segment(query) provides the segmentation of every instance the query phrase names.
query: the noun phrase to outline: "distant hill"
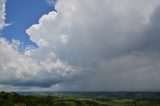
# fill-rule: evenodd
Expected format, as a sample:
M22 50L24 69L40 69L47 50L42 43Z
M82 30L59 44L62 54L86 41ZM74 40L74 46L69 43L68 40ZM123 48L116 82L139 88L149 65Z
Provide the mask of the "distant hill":
M158 92L23 92L17 93L13 92L9 93L5 92L0 92L0 106L160 106L160 93Z

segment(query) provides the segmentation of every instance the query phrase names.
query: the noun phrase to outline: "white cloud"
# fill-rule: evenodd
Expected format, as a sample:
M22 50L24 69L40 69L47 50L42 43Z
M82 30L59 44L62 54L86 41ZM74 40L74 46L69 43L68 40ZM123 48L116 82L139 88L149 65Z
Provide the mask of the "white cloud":
M6 0L0 0L0 29L2 29L5 25L5 4Z
M46 0L48 4L53 6L54 5L56 4L57 0Z
M5 84L17 85L30 86L50 86L55 83L62 82L73 77L74 74L78 72L77 71L74 66L69 66L68 64L63 62L64 61L59 60L53 52L49 52L43 61L37 61L34 59L26 55L20 54L14 49L12 47L13 44L9 44L6 40L2 39L0 39L0 63L0 83Z
M67 44L68 43L68 39L67 35L64 34L60 36L60 42L64 44Z
M153 88L149 86L153 84L152 78L156 78L158 77L150 74L152 74L151 70L157 66L151 65L153 56L149 57L140 55L140 57L132 56L132 52L140 52L141 47L145 46L146 38L145 32L148 27L152 23L151 19L155 11L160 4L159 0L141 0L137 1L131 0L124 0L123 2L120 0L80 0L61 0L55 5L57 12L51 12L47 15L42 16L38 24L31 26L26 32L36 44L39 39L45 39L51 45L46 48L41 48L37 51L45 51L41 54L45 54L47 50L52 50L57 54L59 58L63 59L73 65L83 68L85 70L83 78L79 82L73 81L76 86L76 83L79 88L76 89L83 89L102 90L113 89L119 87L119 89L129 89L130 83L133 82L136 87L132 87L136 90L145 89L151 89ZM139 86L139 83L144 83L140 78L135 80L134 77L137 76L141 77L146 76L146 83ZM139 59L142 59L142 67L137 67ZM113 84L112 81L118 81L124 84L120 85L117 83ZM106 78L109 74L115 74L115 76ZM128 75L130 77L119 78L124 76L122 74ZM140 71L147 68L147 73ZM37 54L36 50L32 55L34 56ZM66 35L69 36L69 40L66 39ZM119 76L118 70L122 72ZM157 88L157 86L154 86L153 89ZM99 65L103 62L103 66ZM67 45L64 45L67 40ZM127 60L124 58L131 58ZM64 34L65 32L65 36L61 36ZM131 80L128 83L127 80ZM128 78L133 77L133 79ZM105 86L105 81L107 83ZM85 85L85 88L82 87ZM147 54L143 52L145 55ZM119 63L115 62L118 61ZM99 83L104 82L101 84ZM127 66L124 65L127 64Z
M42 39L39 39L38 43L36 44L40 47L48 47L49 45L49 44L46 40Z
M56 5L57 12L53 11L41 17L38 24L33 25L25 31L30 37L39 47L35 49L29 47L24 54L20 54L12 47L19 44L16 40L11 45L5 40L1 38L0 53L0 82L3 84L19 85L34 86L53 86L50 88L62 89L66 90L65 88L69 89L88 90L151 90L159 88L158 81L160 80L159 76L159 65L160 61L159 56L159 48L157 47L152 51L152 45L157 45L154 41L159 38L159 30L154 31L153 29L159 29L158 25L153 24L160 22L156 12L157 8L160 4L159 0L141 0L137 1L131 0L108 0L59 0ZM79 69L83 70L80 74ZM80 66L80 69L76 68ZM148 35L150 33L153 35Z

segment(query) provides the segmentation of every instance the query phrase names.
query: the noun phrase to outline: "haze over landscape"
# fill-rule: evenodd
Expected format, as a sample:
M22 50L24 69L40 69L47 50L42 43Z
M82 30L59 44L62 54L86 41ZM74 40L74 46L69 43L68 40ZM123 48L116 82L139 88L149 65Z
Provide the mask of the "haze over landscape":
M159 91L160 89L160 30L160 0L0 0L0 91L11 91Z

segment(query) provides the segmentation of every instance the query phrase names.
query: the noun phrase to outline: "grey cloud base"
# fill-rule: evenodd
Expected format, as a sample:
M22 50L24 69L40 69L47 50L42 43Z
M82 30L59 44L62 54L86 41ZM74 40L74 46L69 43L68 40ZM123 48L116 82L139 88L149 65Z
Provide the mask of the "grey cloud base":
M128 91L147 90L159 90L160 72L160 53L159 42L160 14L160 1L156 0L138 0L140 1L128 0L107 0L59 0L56 5L57 12L53 11L41 17L38 24L33 25L25 31L30 37L40 48L27 50L24 55L18 53L12 48L13 44L6 43L6 41L2 39L1 47L0 56L7 62L1 61L0 75L8 76L9 81L1 76L0 82L6 83L11 85L49 87L48 89L59 90L99 90L103 91L124 90ZM11 83L10 80L15 80L15 83ZM5 47L6 44L10 47ZM16 62L18 64L12 64Z

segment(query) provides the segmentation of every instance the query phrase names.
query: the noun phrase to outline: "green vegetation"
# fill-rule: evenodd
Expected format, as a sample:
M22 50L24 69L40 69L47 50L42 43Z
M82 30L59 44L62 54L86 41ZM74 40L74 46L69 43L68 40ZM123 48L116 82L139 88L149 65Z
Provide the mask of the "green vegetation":
M85 94L80 93L79 96L76 94L59 94L49 93L51 94L46 96L38 95L34 96L15 93L12 93L0 92L0 106L160 106L160 94L158 93L118 93L100 93L102 94L95 93L97 94L91 93L83 93Z

